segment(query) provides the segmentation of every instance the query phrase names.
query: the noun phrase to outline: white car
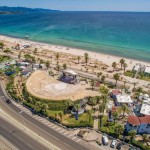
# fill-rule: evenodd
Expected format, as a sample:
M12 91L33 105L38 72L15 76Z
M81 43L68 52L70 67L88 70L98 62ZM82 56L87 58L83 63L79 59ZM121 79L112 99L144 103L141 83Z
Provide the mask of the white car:
M111 148L115 148L115 146L117 143L117 141L115 140L113 140L110 146Z
M108 137L104 135L102 137L102 141L104 145L108 145L109 143Z

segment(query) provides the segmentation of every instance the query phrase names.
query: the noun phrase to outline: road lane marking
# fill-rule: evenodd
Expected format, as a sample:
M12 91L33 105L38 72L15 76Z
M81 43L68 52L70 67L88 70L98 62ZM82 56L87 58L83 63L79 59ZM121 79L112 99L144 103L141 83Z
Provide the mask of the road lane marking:
M53 126L52 129L56 128L58 126Z
M49 124L49 122L46 122L45 125Z
M70 135L66 136L68 137L75 136L72 134Z
M70 132L67 132L62 135L65 135L69 133Z
M57 128L56 131L60 130L62 128Z
M53 125L51 124L49 125L47 125L51 127Z
M58 131L61 133L65 131L66 130L60 130L62 131Z
M74 140L78 137L74 137L72 139Z
M81 139L80 139L75 142L77 142L81 141Z

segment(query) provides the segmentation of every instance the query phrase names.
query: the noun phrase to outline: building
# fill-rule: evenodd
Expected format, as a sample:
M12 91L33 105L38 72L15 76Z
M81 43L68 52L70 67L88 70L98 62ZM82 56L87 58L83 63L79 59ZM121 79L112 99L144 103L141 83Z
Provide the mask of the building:
M138 63L133 67L133 71L139 72L143 72L145 68L145 65L143 65L139 63Z
M133 100L132 100L130 95L116 95L116 98L114 99L115 103L116 106L124 104L130 105L129 104L133 103Z
M138 134L142 134L147 133L145 134L150 134L150 115L148 115L141 117L133 116L129 116L127 122L125 126L126 131L129 132L132 130L135 130Z
M145 72L144 70L145 75L148 75L149 77L150 73L150 66L146 66L145 68Z
M142 105L141 109L140 110L140 114L145 115L150 115L150 102L144 102Z

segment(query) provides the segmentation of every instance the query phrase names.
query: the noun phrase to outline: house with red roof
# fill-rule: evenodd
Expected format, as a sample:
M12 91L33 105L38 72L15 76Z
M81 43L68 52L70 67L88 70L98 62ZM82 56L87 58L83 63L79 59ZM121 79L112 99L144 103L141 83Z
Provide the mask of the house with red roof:
M132 116L133 115L129 116L127 122L125 126L126 131L128 132L132 130L135 130L138 134L142 134L147 133L145 134L150 134L150 115L144 116L142 117Z

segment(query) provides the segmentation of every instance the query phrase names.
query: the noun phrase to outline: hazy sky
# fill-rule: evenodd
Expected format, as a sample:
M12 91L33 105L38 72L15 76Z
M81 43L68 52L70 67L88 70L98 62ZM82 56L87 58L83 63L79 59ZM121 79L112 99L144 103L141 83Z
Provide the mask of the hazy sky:
M104 11L149 11L150 13L150 0L0 0L0 6L22 6L36 8L45 8L61 10L79 10Z

